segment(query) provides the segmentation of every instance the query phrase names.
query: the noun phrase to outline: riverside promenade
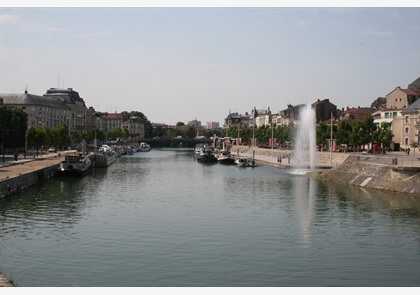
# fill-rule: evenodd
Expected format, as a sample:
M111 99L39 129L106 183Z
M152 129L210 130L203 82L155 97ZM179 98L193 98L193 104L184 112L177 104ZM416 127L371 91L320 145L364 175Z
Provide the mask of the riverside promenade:
M361 161L386 165L402 167L415 167L420 168L420 151L408 155L404 152L400 151L396 152L392 152L383 155L379 154L375 155L352 152L353 153L332 152L321 152L317 151L315 167L321 169L327 169L336 167L342 164L351 156L357 157ZM290 168L297 167L297 161L299 160L294 157L294 151L281 149L260 148L251 146L242 146L232 145L230 149L232 155L244 157L251 159L255 159L255 162L264 165L268 165L280 168Z
M420 197L420 162L419 157L420 153L408 155L404 152L392 152L385 154L380 154L376 155L360 153L324 152L316 152L316 158L315 169L312 171L305 171L297 167L300 160L293 156L293 151L287 150L266 149L244 146L231 146L231 152L232 154L254 160L256 165L267 165L283 169L290 168L294 168L311 177L326 181L332 181L367 189L378 190L402 194L407 196Z
M38 170L47 167L57 165L64 159L64 154L75 151L64 151L66 152L56 153L44 154L38 157L34 158L32 156L25 159L21 155L16 162L12 156L5 156L5 162L0 160L0 181L18 176Z
M74 153L77 151L63 151L63 152L43 154L37 157L26 157L20 156L16 162L12 156L5 156L4 161L0 161L0 199L12 195L44 181L54 176L56 168L57 168L60 162L64 160L66 154L70 153Z

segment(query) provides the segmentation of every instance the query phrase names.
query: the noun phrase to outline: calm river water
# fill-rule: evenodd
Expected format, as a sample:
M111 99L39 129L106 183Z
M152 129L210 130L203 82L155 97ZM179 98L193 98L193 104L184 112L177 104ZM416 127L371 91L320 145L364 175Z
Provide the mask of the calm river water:
M271 167L241 168L216 164L204 165L195 161L191 149L154 149L150 152L122 157L107 169L97 169L91 174L81 179L58 178L10 199L0 201L0 269L19 286L136 286L273 286L277 287L298 286L420 286L420 199L362 190L320 182L305 176L294 175Z

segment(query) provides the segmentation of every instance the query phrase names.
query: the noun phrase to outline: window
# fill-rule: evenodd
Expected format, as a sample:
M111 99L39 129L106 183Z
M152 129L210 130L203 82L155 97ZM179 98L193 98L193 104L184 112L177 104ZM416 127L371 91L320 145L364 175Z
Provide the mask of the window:
M393 112L393 118L397 118L398 117L398 113L397 112Z
M409 132L409 127L406 127L405 130L405 134L408 134Z
M409 116L406 116L405 118L405 122L408 123L409 119Z
M405 145L408 145L409 141L408 142L408 138L405 138Z
M388 112L385 113L385 118L390 118L390 116Z

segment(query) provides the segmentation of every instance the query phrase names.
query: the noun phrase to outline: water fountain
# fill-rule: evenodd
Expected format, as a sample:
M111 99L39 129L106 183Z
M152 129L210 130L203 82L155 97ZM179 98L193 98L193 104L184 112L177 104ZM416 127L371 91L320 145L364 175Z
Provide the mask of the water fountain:
M297 126L297 130L295 139L295 143L294 158L293 166L298 169L315 169L316 157L316 117L314 109L312 108L310 104L307 104L300 112L299 122Z

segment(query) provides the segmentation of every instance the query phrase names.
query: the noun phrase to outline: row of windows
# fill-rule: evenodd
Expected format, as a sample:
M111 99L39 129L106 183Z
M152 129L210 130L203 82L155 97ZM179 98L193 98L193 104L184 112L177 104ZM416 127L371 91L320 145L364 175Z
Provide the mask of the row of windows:
M392 116L392 118L397 118L398 116L398 112L385 112L385 118L391 118L391 114Z
M410 118L411 117L407 116L405 118L405 122L408 123ZM420 114L417 119L420 120ZM414 117L413 119L415 119Z

